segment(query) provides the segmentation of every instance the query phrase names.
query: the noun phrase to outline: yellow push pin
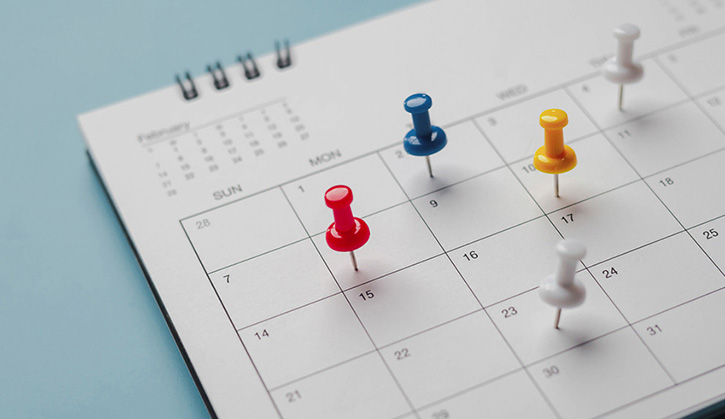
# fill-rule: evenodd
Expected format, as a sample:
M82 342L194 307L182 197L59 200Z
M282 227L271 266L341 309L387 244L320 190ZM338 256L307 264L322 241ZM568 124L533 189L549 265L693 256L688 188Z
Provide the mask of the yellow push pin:
M540 118L540 125L545 129L545 144L536 151L533 163L537 170L549 174L554 174L554 180L555 196L559 198L559 182L558 175L572 170L577 164L576 154L572 148L564 144L563 129L568 123L568 119L567 115L563 110L557 109L550 109L541 113Z

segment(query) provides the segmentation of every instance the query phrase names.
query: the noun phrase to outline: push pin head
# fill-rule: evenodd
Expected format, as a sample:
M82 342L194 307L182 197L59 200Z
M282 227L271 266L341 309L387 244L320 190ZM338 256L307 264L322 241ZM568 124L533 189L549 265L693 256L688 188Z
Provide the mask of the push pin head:
M555 175L554 179L555 183L555 196L559 197L558 186L558 174L567 172L573 169L577 164L576 154L572 148L564 144L563 129L568 123L568 116L563 110L557 109L550 109L543 112L540 116L540 124L544 129L545 134L544 145L537 150L534 156L533 163L536 169L541 172Z
M634 41L640 37L640 32L639 28L631 24L623 24L618 26L614 29L613 34L617 42L617 51L614 57L610 58L604 65L602 69L605 79L619 85L619 109L622 110L623 85L638 82L643 76L643 68L640 64L633 61L633 51Z
M414 156L426 156L430 176L432 177L432 170L430 164L429 156L442 150L447 145L447 138L445 132L439 127L432 125L430 120L429 111L432 105L432 99L426 94L419 93L409 96L404 103L404 109L411 114L414 128L407 133L404 140L404 148L407 153Z
M327 206L333 210L334 221L328 228L326 232L326 240L330 248L336 251L345 252L350 252L353 263L353 267L357 270L357 263L353 251L363 246L368 240L370 236L370 231L367 224L361 219L353 216L351 209L351 205L353 198L352 192L350 188L344 185L338 185L332 187L325 192L325 202Z
M562 308L571 308L581 305L585 299L586 295L586 290L582 282L575 278L576 272L576 268L578 261L584 257L586 253L586 249L584 245L578 241L569 239L561 241L556 248L558 259L557 269L554 273L544 278L539 290L539 295L544 302L557 308L554 328L558 328Z

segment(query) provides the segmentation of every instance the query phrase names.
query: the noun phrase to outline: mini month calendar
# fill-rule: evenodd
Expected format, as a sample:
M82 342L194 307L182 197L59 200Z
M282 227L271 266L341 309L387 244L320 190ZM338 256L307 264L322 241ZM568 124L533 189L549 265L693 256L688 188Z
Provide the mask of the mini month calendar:
M213 418L392 418L448 419L494 417L580 418L679 417L725 399L725 19L725 0L572 2L430 1L308 42L278 43L276 53L258 58L239 50L190 74L180 72L174 85L79 116L89 153ZM557 268L557 244L573 238L586 246L586 255L576 261L575 280L587 289L582 305L563 309L558 329L553 327L555 309L540 298L539 284ZM355 251L357 271L346 253L330 249L324 237L334 215L324 202L326 189L345 184L354 192L351 211L370 228L370 240ZM563 139L576 153L577 167L556 177L561 194L552 193L552 175L537 170L532 157L545 142L539 115L547 109L561 109L569 116ZM403 101L416 92L431 97L430 120L447 134L447 147L427 158L408 154L402 142L413 126ZM622 109L618 108L619 87L602 76L602 68L618 50L613 28L631 22L642 31L633 48L633 59L643 70L642 80L623 86Z

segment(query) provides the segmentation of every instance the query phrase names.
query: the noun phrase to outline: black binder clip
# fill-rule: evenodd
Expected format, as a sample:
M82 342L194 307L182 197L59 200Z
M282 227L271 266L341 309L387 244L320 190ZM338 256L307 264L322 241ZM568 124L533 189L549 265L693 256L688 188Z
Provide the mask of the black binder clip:
M285 38L284 43L284 54L282 53L279 40L275 42L275 47L277 59L276 64L279 69L283 69L290 66L292 64L289 43Z
M214 86L217 90L221 90L226 88L230 85L225 73L219 61L217 61L215 67L215 68L210 65L207 66L207 70L213 78L213 82Z
M260 76L260 72L255 61L254 61L253 57L251 53L247 53L245 57L241 55L238 55L237 59L243 68L244 73L245 77L249 80L256 78Z
M182 92L183 96L185 100L192 100L198 96L198 92L192 78L191 77L188 71L185 73L186 83L182 81L178 74L177 74L175 78Z

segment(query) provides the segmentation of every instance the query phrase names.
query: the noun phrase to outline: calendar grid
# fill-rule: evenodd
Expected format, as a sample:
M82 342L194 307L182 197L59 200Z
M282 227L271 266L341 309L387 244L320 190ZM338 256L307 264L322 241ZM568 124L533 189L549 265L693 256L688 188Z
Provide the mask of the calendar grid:
M625 255L629 254L683 233L684 230L675 232L617 254L589 265L590 269ZM399 268L382 275L343 289L342 293L347 292L353 289L385 278L391 275L439 257L445 253L439 253L416 262ZM341 294L337 293L326 296L247 325L237 329L238 332L260 324ZM504 229L481 238L453 248L448 252L453 252L472 245L525 224L542 219L545 215L534 218ZM284 246L218 269L208 272L212 274L289 246L309 239L305 238ZM539 287L533 287L486 305L485 308L489 308L534 290ZM724 217L725 215L721 215L694 225L687 230L691 230ZM577 204L592 198L588 198L547 213L546 216ZM370 214L369 215L377 214L406 203L404 202ZM640 181L636 180L620 186L623 187ZM575 272L577 273L588 270L583 267ZM617 189L613 189L594 196L602 195ZM690 302L696 300L701 297L697 297L687 301ZM669 310L662 310L656 314L664 313ZM325 233L317 233L313 238ZM709 295L716 290L700 296ZM405 338L411 337L416 335L412 335Z
M604 130L602 130L598 123L576 97L570 91L568 87L564 87L565 91L574 102L583 112L600 133L604 137L636 174L644 185L645 185L676 221L708 259L722 274L722 271L687 229L684 225L649 184L637 169L614 142ZM591 277L597 284L625 320L642 343L675 385L677 385L677 381L648 344L644 340L640 334L636 332L632 324L593 274L587 265L582 261ZM678 85L686 95L687 93L680 84L675 81L671 74L667 73ZM657 60L657 55L652 58L657 64L663 67ZM708 113L698 106L698 108L706 115ZM688 94L691 101L695 102Z
M723 277L723 271L691 233L692 229L722 218L725 214L686 227L646 180L676 168L724 151L723 147L643 176L608 135L606 131L691 102L725 135L725 130L696 100L724 88L712 89L693 96L657 58L660 54L723 32L724 28L699 37L648 55L686 95L687 99L677 101L632 119L603 128L570 90L574 83L582 82L598 76L598 72L581 77L569 82L446 125L450 127L469 122L473 124L504 164L413 197L403 187L381 153L400 145L396 143L310 173L280 184L181 219L180 223L223 308L233 327L238 332L342 294L374 348L365 352L271 388L267 386L242 338L238 335L243 347L278 414L282 415L271 393L283 387L335 368L376 352L411 410L397 417L419 416L419 412L443 401L452 399L523 370L556 417L563 417L531 374L530 367L622 330L631 329L673 384L603 413L600 416L619 410L701 376L725 367L720 365L678 382L634 327L664 313L722 291L724 286L666 308L631 322L591 271L594 267L683 233L687 234ZM550 217L555 213L631 185L642 182L680 226L679 230L589 265L580 260L583 267L576 272L586 271L627 325L618 327L567 348L525 363L487 310L498 304L535 291L538 287L527 289L490 304L484 305L451 257L450 253L545 217L561 238L565 237ZM346 288L341 285L313 239L324 233L311 234L283 187L303 179L373 155L377 156L408 200L368 213L365 218L405 205L411 205L443 252L431 256ZM563 90L594 126L597 131L575 138L570 143L601 135L635 173L638 178L547 212L513 169L513 165L531 159L531 156L509 162L503 156L476 119L500 110L505 109L546 94ZM419 336L480 312L484 313L519 364L519 368L504 373L426 404L415 406L386 360L381 351L415 336ZM346 293L351 290L445 255L481 308L382 345L376 343ZM210 275L259 257L275 252L306 240L310 241L338 288L337 292L244 326L237 329L210 276ZM305 232L306 237L211 271L207 270L184 226L183 221L277 188L279 189ZM443 245L413 201L504 168L505 166L540 210L540 215L447 250Z
M590 277L592 278L626 322L629 327L635 334L650 354L656 361L675 386L677 384L676 380L649 346L635 329L629 320L597 279L592 273L589 267L582 261L581 262L585 267ZM597 128L599 132L614 148L636 174L641 182L645 184L652 192L656 197L656 193L652 190L636 168L631 163L616 146L601 128L595 120L584 107L570 91L567 87L563 87L565 91L574 102L584 113L590 121ZM665 204L660 200L663 205Z
M480 125L476 121L475 119L471 119L471 121L485 140L487 141L494 151L505 164L511 174L517 181L527 194L531 200L535 203L542 215L546 217L549 222L556 231L559 236L564 237L541 206L521 180L515 173L512 167L505 159L494 143L486 134ZM526 373L529 379L535 386L539 392L546 401L557 418L561 418L561 416L557 409L554 407L553 403L540 387L530 372L512 346L507 342L509 348L514 354ZM497 329L502 336L504 335L497 326ZM492 323L493 319L489 316ZM566 350L570 350L574 348L569 348ZM539 362L542 360L538 360L535 362Z
M412 413L419 419L420 418L413 404L385 359L381 353L379 348L362 320L347 296L342 290L342 287L322 255L303 222L281 185L280 184L279 189L297 218L305 233L332 277L346 301L374 348L380 359L383 363L400 392L402 396L410 408Z
M506 337L502 332L482 303L467 281L451 258L449 254L446 250L415 205L413 205L414 209L445 254L450 263L454 268L460 278L465 284L469 291L475 299L480 307L505 343L508 348L515 358L519 365L525 372L534 386L538 391L541 396L550 408L552 412L557 418L561 418L560 414L546 394L542 390L529 371L525 368L522 360ZM380 159L388 170L390 174L395 180L412 205L413 203L395 175L383 158L379 155Z
M636 168L599 125L596 121L569 90L569 88L564 89L571 98L589 119L592 124L598 129L601 134L610 144L637 175L645 186L646 186L681 227L682 231L686 232L697 246L724 277L725 274L702 247L692 235L688 229L671 210L645 179L654 176L655 174L645 177L644 178ZM725 136L725 130L723 130L697 102L682 86L680 82L676 80L672 74L665 69L665 73L673 80L688 97L690 101L696 104L698 108L720 131ZM722 151L725 147L715 150L690 160L695 161ZM685 164L689 162L683 162L658 172L660 173ZM663 65L654 57L652 58L664 69Z
M662 314L721 291L725 288L724 286L678 304L645 317L635 322L611 330L567 348L522 365L521 369L513 370L466 389L419 407L418 411L472 390L524 369L529 368L543 361L553 358L604 337L647 321ZM386 348L392 347L415 336L421 335L459 320L521 295L534 291L539 287L535 287L514 295L481 308L396 340L378 347L374 350L367 351L345 360L268 389L271 392L334 368ZM245 327L238 330L243 330L296 310L338 295L338 293L304 305ZM692 379L718 369L725 367L725 364L692 377ZM691 380L686 379L673 385L678 385ZM576 272L588 271L588 268L582 268ZM644 397L650 397L660 392L656 392ZM590 267L598 266L602 262Z
M619 313L622 318L627 322L627 327L616 329L585 342L580 343L561 352L567 352L577 347L607 335L623 329L630 328L640 340L647 349L650 354L656 361L672 382L676 384L675 380L659 359L644 341L614 301L591 272L589 267L582 261L578 261L583 265L589 276L593 279L600 289ZM515 173L507 162L507 166L513 175L519 182L549 221L551 225L564 240L565 237L560 230L551 219L551 218L543 209L533 195ZM604 134L593 119L584 108L568 90L565 86L563 88L590 120L603 136ZM503 160L503 157L496 148L494 143L488 137L478 123L474 120L473 122L483 137L489 142L491 146L499 155ZM644 180L640 176L640 180L645 184ZM535 381L531 375L530 380ZM554 353L551 357L558 355ZM537 363L542 361L538 359ZM556 211L562 210L558 208ZM620 184L619 188L623 187Z
M196 256L200 264L204 269L207 279L222 307L233 329L236 331L236 328L227 308L222 301L218 291L213 283L202 262L201 258L196 249L181 221L180 220L180 225ZM273 406L279 418L282 419L282 415L272 395L261 374L246 345L237 333L238 339L251 363Z
M643 322L652 317L686 304L721 290L725 287L718 289L710 292L706 294L692 299L657 313L651 315L641 320L623 327L618 328L580 343L576 345L530 363L524 364L522 362L522 369L525 369L544 360L554 357L588 343L626 328L630 327L634 324L637 324ZM467 314L427 329L410 336L408 336L386 345L378 347L375 351L369 351L324 369L320 371L316 371L310 374L292 381L267 390L269 392L280 388L293 382L296 382L308 377L325 371L341 365L369 354L391 346L404 340L416 335L423 334L429 331L473 314L474 313L467 313ZM600 261L595 264L591 265L591 267L596 266L610 260L631 252L638 250L683 232L684 231L678 231L656 240L637 247L607 259ZM313 304L340 294L364 284L359 284L345 289L341 289L340 293L334 294L285 312L273 317L274 318ZM366 283L372 282L383 278L395 272L401 271L410 267L442 255L444 254L442 253L436 255L396 270L385 275L375 278L365 282ZM456 394L462 394L466 392L482 386L486 384L497 380L520 370L519 369L488 380L484 383L481 383L471 388L461 391ZM500 303L514 298L519 295L534 291L537 288L535 287L504 299L488 305L481 309L474 312L483 311L488 308ZM452 251L457 250L495 235L509 230L514 227L510 227L484 237L457 247L451 250ZM434 405L440 401L450 399L455 397L455 395L450 395L443 399L419 407L417 410L421 410L426 407ZM548 216L555 212L561 210L557 208L557 210L549 212L530 220L524 222L517 225L522 225L541 218L544 216ZM690 228L694 228L700 225L705 224L714 220L724 217L725 215L721 215L710 220L704 221ZM253 325L257 325L271 319L271 318L268 318L255 323ZM408 202L391 206L391 208L408 203ZM242 330L251 327L252 325L250 325L238 330ZM307 237L309 238L302 239L302 241L313 238L313 236ZM581 271L588 270L588 266L580 270ZM627 184L635 183L638 181L628 182ZM384 212L384 210L374 212L377 213ZM604 194L612 190L601 193ZM614 188L611 190L618 189L619 188ZM300 242L298 240L294 243ZM698 158L705 157L702 156ZM619 187L626 186L623 185Z

